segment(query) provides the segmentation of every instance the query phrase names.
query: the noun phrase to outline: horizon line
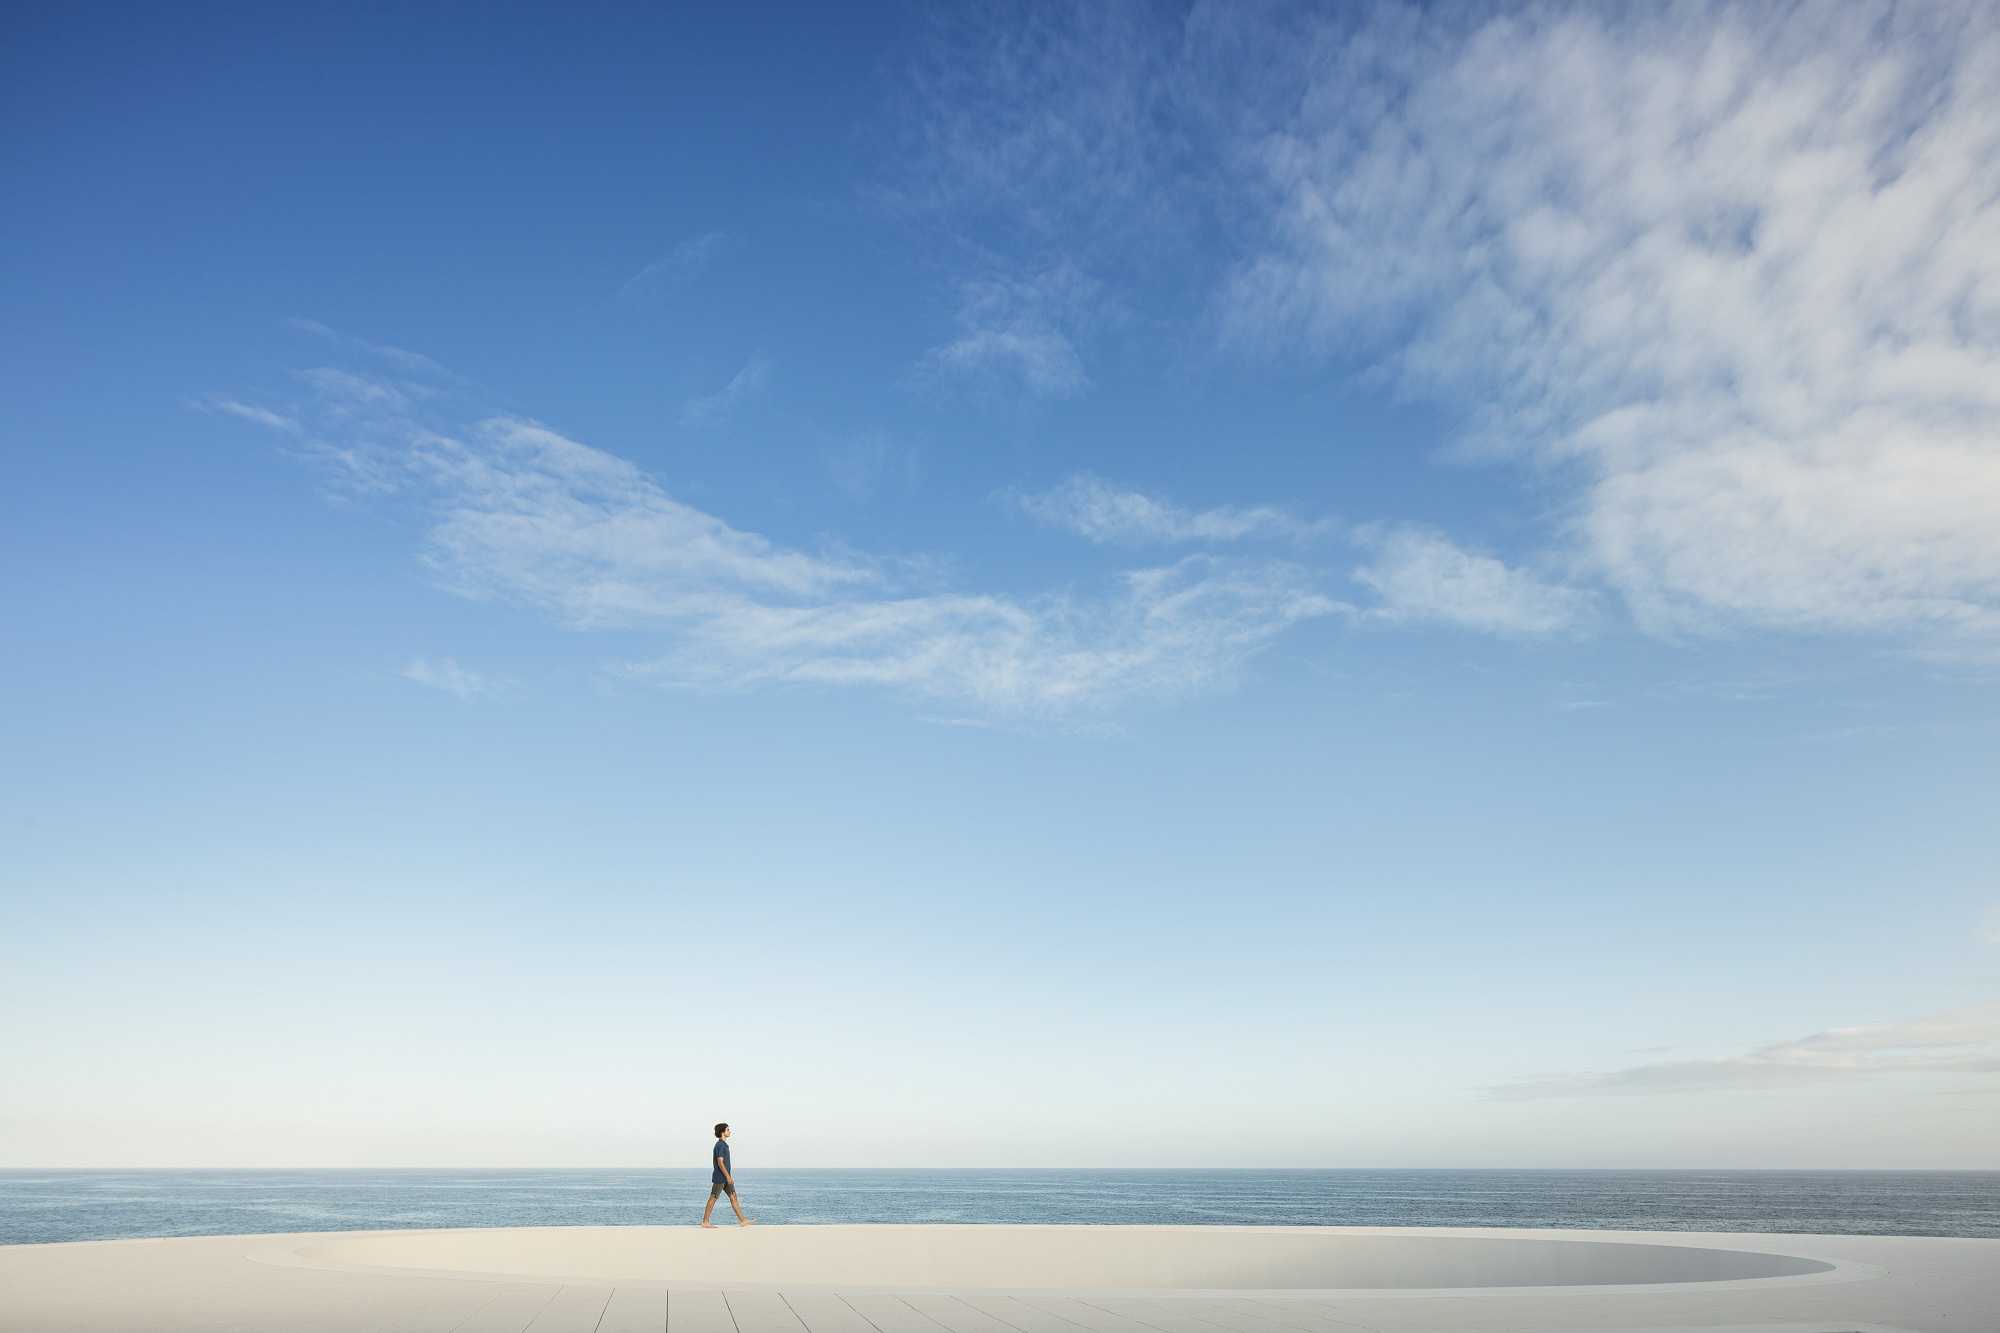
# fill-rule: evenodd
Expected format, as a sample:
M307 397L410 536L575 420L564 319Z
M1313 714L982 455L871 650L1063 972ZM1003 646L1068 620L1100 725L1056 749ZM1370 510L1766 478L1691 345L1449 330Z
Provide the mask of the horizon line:
M918 1172L962 1171L1083 1172L1211 1172L1215 1173L1393 1171L1418 1172L1634 1172L1673 1173L1721 1172L1758 1173L1898 1172L1903 1173L2000 1173L2000 1166L1795 1166L1773 1167L1723 1166L1202 1166L993 1166L971 1165L939 1166L842 1166L788 1165L755 1167L757 1173L793 1171ZM682 1171L696 1173L710 1169L704 1165L689 1166L654 1164L634 1165L401 1165L324 1165L246 1166L214 1165L148 1166L0 1166L0 1173L37 1172L254 1171L534 1171L561 1172Z

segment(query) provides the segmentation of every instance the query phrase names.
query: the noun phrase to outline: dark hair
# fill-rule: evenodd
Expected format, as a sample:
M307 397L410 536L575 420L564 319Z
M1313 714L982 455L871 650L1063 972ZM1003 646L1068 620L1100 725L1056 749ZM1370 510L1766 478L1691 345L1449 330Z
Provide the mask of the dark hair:
M729 1128L728 1122L718 1122L714 1127L715 1136L718 1138Z

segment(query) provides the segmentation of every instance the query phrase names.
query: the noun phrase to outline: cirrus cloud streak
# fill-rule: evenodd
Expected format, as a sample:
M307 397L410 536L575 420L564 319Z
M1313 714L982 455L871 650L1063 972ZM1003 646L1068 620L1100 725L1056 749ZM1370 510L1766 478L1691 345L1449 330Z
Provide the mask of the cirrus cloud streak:
M2000 1006L1988 1005L1903 1021L1833 1028L1798 1039L1773 1043L1735 1057L1650 1062L1610 1071L1507 1083L1488 1090L1494 1097L1507 1100L1786 1088L1899 1074L2000 1075Z
M625 678L693 688L730 689L783 684L887 688L1003 714L1054 714L1221 687L1293 625L1352 610L1324 591L1322 574L1290 562L1194 554L1164 565L1127 568L1093 589L1024 597L935 589L923 563L786 546L683 502L637 465L520 416L486 415L451 422L436 401L353 372L321 370L306 378L314 393L284 413L263 409L230 414L290 435L296 422L312 446L306 452L356 494L396 492L422 499L430 511L423 556L442 586L460 596L529 606L569 629L657 631L660 651L615 668ZM409 679L467 697L486 692L453 664L425 661L404 672Z

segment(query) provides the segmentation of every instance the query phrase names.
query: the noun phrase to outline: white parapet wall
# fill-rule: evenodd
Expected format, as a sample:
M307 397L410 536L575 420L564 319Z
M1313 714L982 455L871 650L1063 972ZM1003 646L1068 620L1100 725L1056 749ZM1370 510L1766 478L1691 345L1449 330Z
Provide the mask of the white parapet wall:
M2000 1240L1489 1229L877 1225L725 1228L600 1227L326 1233L0 1247L0 1332L32 1333L201 1333L249 1328L291 1333L394 1329L410 1333L1281 1333L1523 1333L1727 1330L1731 1333L2000 1333Z

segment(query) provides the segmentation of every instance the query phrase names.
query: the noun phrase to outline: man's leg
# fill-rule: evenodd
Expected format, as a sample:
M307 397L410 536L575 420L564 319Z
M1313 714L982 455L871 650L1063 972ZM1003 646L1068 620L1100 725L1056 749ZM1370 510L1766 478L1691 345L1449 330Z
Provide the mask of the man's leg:
M740 1226L748 1227L751 1223L744 1214L739 1201L737 1193L733 1188L727 1191L730 1204L736 1216Z
M712 1215L719 1190L713 1186L705 1207L700 1225L706 1228L713 1228ZM734 1199L732 1195L732 1204L734 1204Z

